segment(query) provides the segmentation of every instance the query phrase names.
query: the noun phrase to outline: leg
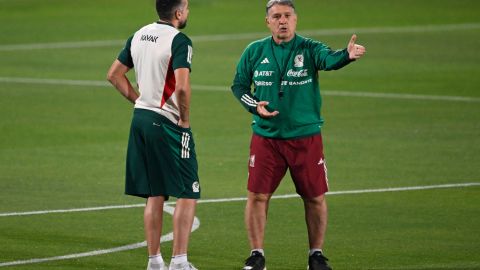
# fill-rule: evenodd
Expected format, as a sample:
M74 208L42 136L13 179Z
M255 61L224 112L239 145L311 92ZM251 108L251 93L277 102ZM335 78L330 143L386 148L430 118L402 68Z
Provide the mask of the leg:
M146 205L144 212L144 222L145 234L147 243L147 247L149 256L152 256L160 253L160 239L162 231L163 205L165 200L163 196L156 197L148 197Z
M177 199L176 205L173 217L173 230L174 234L173 245L173 256L187 254L188 244L194 218L196 205L196 199Z
M249 192L245 212L245 221L246 227L251 249L263 249L264 233L266 224L269 202L272 194L264 194Z
M313 198L303 198L305 210L305 216L307 227L309 243L310 249L322 249L327 226L327 205L325 195L323 195Z

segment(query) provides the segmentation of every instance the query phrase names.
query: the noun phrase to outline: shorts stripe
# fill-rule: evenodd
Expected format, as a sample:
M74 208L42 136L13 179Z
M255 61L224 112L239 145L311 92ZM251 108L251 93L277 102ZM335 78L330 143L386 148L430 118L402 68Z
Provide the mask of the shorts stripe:
M189 149L190 134L183 132L182 137L182 143L181 158L189 158L190 156L190 147Z

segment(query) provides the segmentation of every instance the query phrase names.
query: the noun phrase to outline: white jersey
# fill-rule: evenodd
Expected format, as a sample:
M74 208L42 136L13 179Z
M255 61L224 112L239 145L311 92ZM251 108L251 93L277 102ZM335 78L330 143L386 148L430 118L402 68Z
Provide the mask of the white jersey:
M192 52L192 41L184 34L171 25L158 22L144 26L133 35L128 41L118 58L125 65L135 69L136 78L140 95L135 104L135 108L145 109L154 111L166 117L176 124L180 117L178 104L175 93L175 81L174 70L178 68L191 68Z

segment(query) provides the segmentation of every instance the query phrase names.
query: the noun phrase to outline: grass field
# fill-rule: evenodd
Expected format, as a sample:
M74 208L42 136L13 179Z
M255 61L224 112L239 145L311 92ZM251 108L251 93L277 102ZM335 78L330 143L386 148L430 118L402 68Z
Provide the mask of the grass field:
M335 48L344 48L352 33L358 34L358 42L368 48L365 58L339 71L320 73L321 89L324 99L323 115L326 121L323 132L330 179L329 224L325 250L334 269L480 269L480 52L480 2L475 0L409 0L399 1L297 0L298 32L324 42ZM132 107L105 80L107 70L129 36L140 27L155 20L153 1L61 0L0 0L0 240L0 268L21 270L34 269L146 269L146 251L143 247L100 255L44 262L33 260L121 247L143 241L142 208L143 200L123 195L124 160ZM192 126L196 142L203 197L196 214L201 226L192 233L189 258L200 270L240 269L248 251L243 215L251 119L229 91L236 63L245 46L255 39L268 35L264 22L264 1L190 0L190 19L186 32L194 41L194 57L192 71ZM272 200L265 244L268 270L306 269L307 241L300 198L287 196ZM25 212L89 208L106 206L104 210L34 214ZM288 176L277 190L276 195L294 194L294 188ZM162 245L165 259L171 254L171 241ZM171 232L170 218L167 213L164 234ZM413 190L386 190L386 188L418 187Z

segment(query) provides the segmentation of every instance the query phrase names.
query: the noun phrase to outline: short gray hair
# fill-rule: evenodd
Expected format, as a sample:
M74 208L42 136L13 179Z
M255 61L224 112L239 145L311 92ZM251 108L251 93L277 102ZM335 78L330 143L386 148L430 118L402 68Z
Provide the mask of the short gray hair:
M294 9L295 11L295 9L294 5L293 0L270 0L267 2L266 9L266 13L268 14L269 9L273 6L277 4L280 5L285 5L290 7Z

